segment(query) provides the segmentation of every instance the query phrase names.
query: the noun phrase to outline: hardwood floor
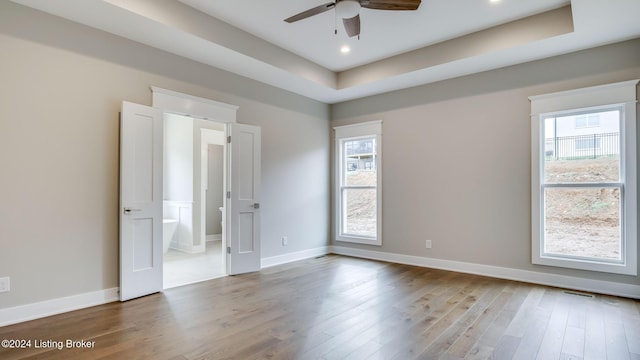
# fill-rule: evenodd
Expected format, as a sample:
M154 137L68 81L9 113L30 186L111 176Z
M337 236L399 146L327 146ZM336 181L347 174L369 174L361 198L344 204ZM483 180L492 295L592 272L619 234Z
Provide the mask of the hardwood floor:
M197 284L170 289L162 293L122 303L113 303L20 324L0 328L0 339L19 339L31 341L31 349L0 349L0 359L382 359L640 359L640 301L601 295L569 294L560 289L457 273L332 255L266 269L258 273L220 278ZM87 340L92 349L67 348L66 340L76 341ZM62 345L60 349L42 347Z

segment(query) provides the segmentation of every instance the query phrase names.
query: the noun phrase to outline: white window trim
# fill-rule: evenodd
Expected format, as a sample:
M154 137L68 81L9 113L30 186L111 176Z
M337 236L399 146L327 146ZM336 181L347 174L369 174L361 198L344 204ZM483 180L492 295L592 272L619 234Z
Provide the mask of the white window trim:
M335 134L334 191L334 204L333 208L335 229L335 241L366 244L380 246L382 245L382 121L372 121L368 122L334 127ZM354 236L354 235L341 234L342 224L341 180L343 176L344 166L342 166L342 153L341 140L367 137L376 136L376 174L377 178L376 187L376 206L377 216L376 223L377 227L376 232L377 236L375 238Z
M529 97L531 102L532 190L532 263L543 265L621 274L634 275L638 274L637 249L637 171L636 159L637 87L640 80L633 80L624 82ZM543 242L541 237L544 233L543 224L543 194L541 187L544 157L540 150L544 140L544 126L541 120L546 114L553 113L572 112L583 109L593 109L613 105L622 105L624 113L620 129L624 136L621 140L621 146L624 150L620 161L624 170L621 174L621 182L624 188L624 206L622 210L623 240L622 263L611 263L547 256L543 254Z

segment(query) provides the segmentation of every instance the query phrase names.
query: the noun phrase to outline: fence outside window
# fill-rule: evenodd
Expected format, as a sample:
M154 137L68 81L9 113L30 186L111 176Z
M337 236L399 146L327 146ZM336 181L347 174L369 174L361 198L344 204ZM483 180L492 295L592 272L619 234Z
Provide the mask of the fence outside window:
M606 157L618 157L620 152L619 132L609 133L569 136L549 138L545 139L545 156L547 161L556 160L567 160L594 159Z

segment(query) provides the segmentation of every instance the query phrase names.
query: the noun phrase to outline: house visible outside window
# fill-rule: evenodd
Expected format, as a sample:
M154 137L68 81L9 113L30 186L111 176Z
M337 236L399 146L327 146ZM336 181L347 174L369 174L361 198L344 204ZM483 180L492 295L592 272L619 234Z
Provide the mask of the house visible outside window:
M537 264L633 275L637 275L637 249L636 114L636 87L638 80L558 93L531 97L532 114L532 263Z
M377 121L345 126L335 127L335 143L336 147L335 196L334 208L336 229L336 240L340 241L381 245L381 146L381 122Z
M596 127L600 126L600 118L598 114L591 114L587 115L575 116L575 127L576 129L581 128L592 127Z

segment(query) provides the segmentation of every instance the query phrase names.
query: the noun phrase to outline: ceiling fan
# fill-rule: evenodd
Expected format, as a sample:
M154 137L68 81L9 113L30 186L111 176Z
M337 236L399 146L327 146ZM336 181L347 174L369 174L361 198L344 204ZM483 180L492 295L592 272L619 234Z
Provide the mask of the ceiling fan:
M283 20L288 23L292 23L330 10L335 8L337 16L341 17L347 34L351 37L360 35L360 19L359 12L361 7L377 10L417 10L422 0L337 0L334 2L329 2L324 4L307 10Z

